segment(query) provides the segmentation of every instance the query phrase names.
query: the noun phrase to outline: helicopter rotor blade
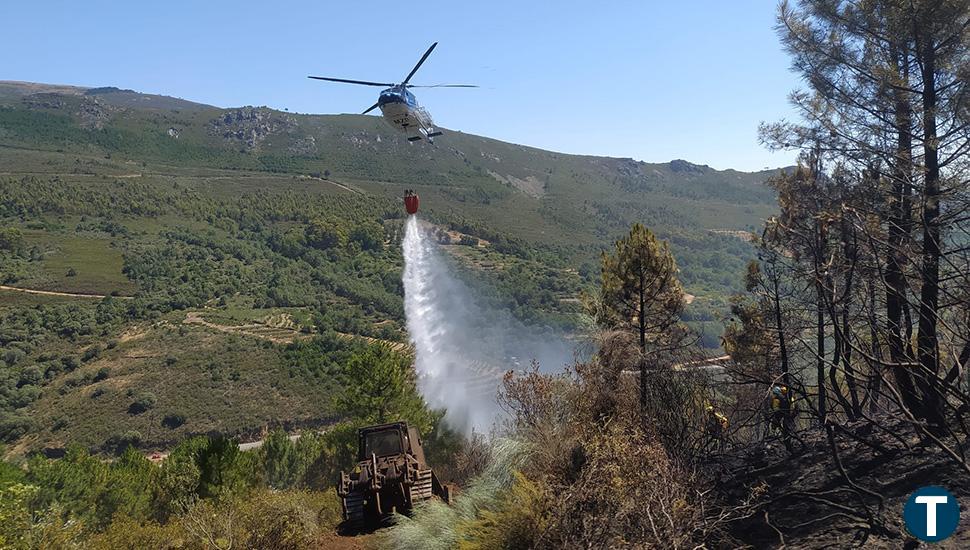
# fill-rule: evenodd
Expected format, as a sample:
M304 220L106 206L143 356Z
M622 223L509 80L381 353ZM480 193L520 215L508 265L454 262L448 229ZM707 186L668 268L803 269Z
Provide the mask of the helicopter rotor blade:
M315 76L308 76L308 78L312 79L328 81L334 82L354 84L372 86L389 87L393 87L395 85L393 84L372 82L368 81L364 81L345 79L327 77Z
M407 85L410 79L417 71L425 61L437 45L438 43L436 42L431 45L408 75L401 84L403 85Z
M447 84L425 85L414 85L408 84L407 87L410 88L439 88L443 87L458 88L477 88L480 87L476 85L458 84Z
M373 110L379 106L379 102L377 103L376 103L361 113L362 114L366 114Z

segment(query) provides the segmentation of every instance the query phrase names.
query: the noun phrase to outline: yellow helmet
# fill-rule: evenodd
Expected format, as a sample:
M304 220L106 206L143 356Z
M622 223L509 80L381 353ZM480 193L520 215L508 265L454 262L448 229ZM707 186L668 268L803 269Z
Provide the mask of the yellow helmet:
M715 410L714 409L713 405L708 404L705 408L706 412L711 413Z

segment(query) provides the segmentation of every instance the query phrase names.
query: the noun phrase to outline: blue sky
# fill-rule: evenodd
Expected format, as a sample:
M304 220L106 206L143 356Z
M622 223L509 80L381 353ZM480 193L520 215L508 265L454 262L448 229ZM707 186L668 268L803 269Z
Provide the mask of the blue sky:
M792 164L792 153L770 153L757 144L757 123L793 117L786 96L800 84L773 30L776 0L688 1L487 1L237 2L205 1L128 2L12 0L0 7L5 29L0 36L0 79L96 86L109 85L180 97L221 106L262 105L310 113L360 112L375 101L378 89L306 80L308 74L399 82L433 41L441 42L413 83L476 83L483 88L417 90L419 100L443 127L562 152L629 157L656 163L681 158L715 167L750 170Z

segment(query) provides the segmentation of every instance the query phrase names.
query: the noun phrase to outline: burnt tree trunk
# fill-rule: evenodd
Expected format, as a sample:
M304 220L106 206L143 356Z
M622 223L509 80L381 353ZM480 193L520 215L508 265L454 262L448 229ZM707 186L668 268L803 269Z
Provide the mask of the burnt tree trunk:
M824 425L826 420L825 356L825 290L823 280L823 260L825 256L825 243L826 239L824 226L821 219L816 219L816 244L814 252L814 269L816 297L816 350L817 372L817 404L820 423Z
M640 350L639 369L640 375L639 400L641 417L645 419L647 406L647 384L646 339L646 277L642 268L639 274L638 304L639 308L638 318L639 340Z
M889 248L887 252L887 263L885 276L886 296L886 315L888 348L894 378L899 388L904 405L915 414L922 417L912 374L909 368L903 365L912 361L908 339L910 330L909 321L906 283L904 269L906 261L905 249L910 238L912 229L912 203L911 199L912 185L912 109L905 92L897 87L895 95L896 164L892 174L892 189L888 227ZM909 60L907 54L900 52L897 56L901 79L904 84L909 82L908 67Z
M789 363L786 338L784 331L784 327L780 296L779 293L779 277L773 265L771 275L773 291L773 300L775 323L775 328L777 332L783 384L787 387L791 387L789 376Z
M920 301L918 315L917 356L920 369L918 380L923 399L922 407L925 418L938 430L943 426L942 401L936 375L939 371L938 322L939 276L941 249L940 210L940 197L941 191L936 112L938 105L936 82L936 54L934 42L929 39L922 47L922 68L923 92L922 96L923 126L924 176L922 222L923 230Z

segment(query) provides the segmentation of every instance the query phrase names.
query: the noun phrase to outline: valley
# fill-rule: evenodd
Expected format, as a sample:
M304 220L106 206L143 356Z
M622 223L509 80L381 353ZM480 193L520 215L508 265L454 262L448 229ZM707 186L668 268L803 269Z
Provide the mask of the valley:
M366 117L297 115L264 108L220 109L187 101L109 88L87 89L3 81L0 85L0 218L18 242L7 247L0 271L0 306L9 329L16 331L19 317L40 307L58 317L25 342L15 333L4 338L14 397L6 404L8 452L62 448L73 441L97 450L133 431L139 444L152 449L192 433L252 431L289 422L329 418L326 393L335 389L325 376L296 394L281 389L287 349L321 333L404 343L400 299L400 211L396 198L406 186L419 191L443 248L485 300L528 322L574 332L584 326L579 297L597 279L596 255L633 219L647 219L673 245L686 286L696 298L684 318L701 331L705 344L716 349L729 294L737 289L737 275L752 250L728 232L749 231L774 210L771 192L760 183L769 175L716 171L681 161L654 166L629 160L563 155L453 132L437 146L403 144L389 129ZM124 397L113 399L119 423L88 395L111 390L132 396L152 392L163 412L185 419L175 431L151 426L153 418L125 414ZM227 403L257 402L252 412L198 409L214 393ZM187 357L154 351L175 333L193 343L180 347ZM112 345L124 332L146 322L151 324L141 341ZM186 385L174 393L153 391L165 376L156 364ZM219 351L260 350L231 360ZM91 355L79 368L52 367ZM102 369L112 373L107 381L90 383ZM23 370L41 370L41 379L23 378ZM46 416L54 410L75 426ZM75 331L64 328L64 322L81 323Z

